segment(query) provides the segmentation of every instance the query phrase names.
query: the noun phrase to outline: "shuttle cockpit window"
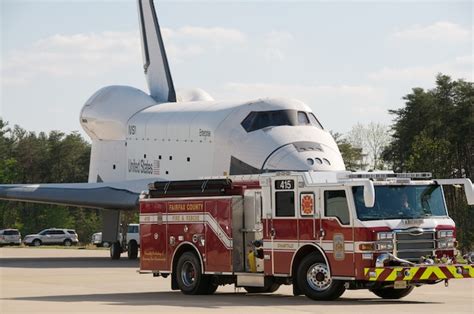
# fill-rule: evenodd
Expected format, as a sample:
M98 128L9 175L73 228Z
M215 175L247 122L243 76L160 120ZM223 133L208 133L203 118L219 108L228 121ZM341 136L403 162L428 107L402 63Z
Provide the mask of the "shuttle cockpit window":
M290 110L277 110L273 111L263 111L259 112L253 111L243 120L241 124L244 129L248 132L254 131L268 127L275 126L295 126L302 125L315 126L319 128L323 129L321 125L313 114L309 112L307 113L302 111Z
M324 129L320 122L318 120L313 113L309 112L311 113L308 113L310 121L311 121L311 125L313 125L320 128L320 129Z
M310 122L306 113L301 111L298 111L298 124L301 125L309 125L310 123Z

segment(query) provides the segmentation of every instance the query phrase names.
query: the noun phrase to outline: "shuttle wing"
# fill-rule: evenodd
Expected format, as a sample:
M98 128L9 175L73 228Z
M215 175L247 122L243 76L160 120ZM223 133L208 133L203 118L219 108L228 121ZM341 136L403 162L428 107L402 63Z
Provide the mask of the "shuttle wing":
M130 210L137 209L139 196L141 192L148 189L148 184L157 180L155 179L142 179L140 180L135 180L105 183L79 183L57 184L24 184L0 185L0 199L7 200L40 203L44 203L69 206L121 210Z
M176 102L176 94L172 80L168 62L161 33L157 18L153 0L138 0L138 6L141 37L144 66L144 70L151 96L158 102Z

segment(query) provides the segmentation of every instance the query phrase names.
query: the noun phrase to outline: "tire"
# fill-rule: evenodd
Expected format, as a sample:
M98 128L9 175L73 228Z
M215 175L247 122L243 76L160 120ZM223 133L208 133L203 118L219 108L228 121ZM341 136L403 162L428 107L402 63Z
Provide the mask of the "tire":
M305 294L309 298L316 300L334 300L340 297L345 292L344 282L335 280L330 277L328 266L323 259L314 253L312 253L304 258L299 265L296 276L297 276L297 283L299 290Z
M213 283L208 282L207 288L205 292L202 294L210 295L215 293L218 287L218 285Z
M112 260L116 260L120 259L121 253L122 253L122 249L120 243L118 242L114 242L110 247L110 257Z
M281 284L273 283L271 285L264 287L244 287L245 290L249 293L272 293L276 291L277 291Z
M68 247L72 245L72 241L69 239L65 239L63 243L65 247L66 246Z
M130 260L134 260L137 259L138 255L138 245L136 241L130 241L128 245L128 249L127 251L128 257Z
M108 242L103 242L100 246L107 248L110 247L110 243Z
M36 239L32 241L32 245L36 247L37 247L41 246L42 242L40 241L42 240Z
M210 294L214 293L217 286L210 282L210 277L203 275L202 272L200 263L196 255L190 252L184 252L180 257L177 264L177 269L175 274L179 289L185 294L189 295Z
M385 288L375 289L373 289L369 290L379 297L383 298L384 299L400 299L406 296L412 292L415 286L411 286L404 289Z

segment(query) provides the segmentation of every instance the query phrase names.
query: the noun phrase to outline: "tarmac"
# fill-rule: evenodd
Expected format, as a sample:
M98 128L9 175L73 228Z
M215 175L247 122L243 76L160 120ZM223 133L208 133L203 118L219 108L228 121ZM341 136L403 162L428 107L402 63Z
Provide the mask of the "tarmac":
M382 300L366 290L346 291L339 300L328 302L316 302L303 296L293 297L291 286L283 286L273 294L248 294L242 289L237 289L229 285L219 287L215 295L203 296L189 296L170 290L170 279L156 278L149 274L138 274L138 260L132 261L123 256L121 260L110 260L108 250L102 250L39 248L15 248L5 247L0 249L0 313L124 313L144 312L163 313L351 313L375 313L380 314L399 313L474 313L474 279L450 280L448 289L441 284L416 288L410 295L400 300Z

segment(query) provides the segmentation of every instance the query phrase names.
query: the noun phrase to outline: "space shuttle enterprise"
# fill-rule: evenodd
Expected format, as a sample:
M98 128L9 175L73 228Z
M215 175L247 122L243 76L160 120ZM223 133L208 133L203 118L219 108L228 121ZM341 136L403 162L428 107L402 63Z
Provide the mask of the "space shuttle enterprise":
M262 173L276 171L337 171L346 170L336 142L330 133L324 129L309 106L298 100L279 98L264 98L242 102L215 100L200 88L176 94L157 18L153 0L138 0L138 8L143 57L143 66L150 94L135 88L126 86L108 86L97 91L84 105L80 114L80 123L92 141L91 157L88 183L21 185L0 185L0 199L35 202L104 209L104 240L117 239L120 211L136 209L140 192L147 189L147 184L156 181L195 179L202 177Z

